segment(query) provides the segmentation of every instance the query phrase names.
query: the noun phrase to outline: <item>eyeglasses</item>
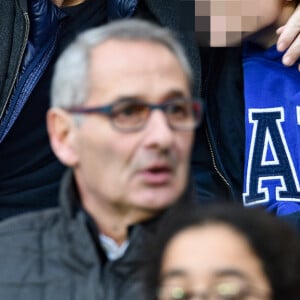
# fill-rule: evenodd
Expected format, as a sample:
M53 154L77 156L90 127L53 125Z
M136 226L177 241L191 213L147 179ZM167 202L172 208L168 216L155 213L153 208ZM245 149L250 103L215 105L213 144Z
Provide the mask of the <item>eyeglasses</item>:
M268 294L262 292L257 290L252 287L249 287L236 282L221 282L210 287L207 293L199 294L191 293L187 291L181 287L168 286L164 286L160 287L158 294L158 300L192 300L196 299L211 300L266 300L270 299Z
M203 112L203 103L199 100L194 100L187 98L179 98L173 99L161 104L150 104L134 98L124 98L117 101L110 105L95 107L72 107L65 110L71 113L82 114L98 113L105 115L109 118L113 126L117 129L124 132L134 132L142 130L145 126L149 118L152 111L156 109L163 111L166 117L169 127L174 130L187 131L195 129L201 121Z

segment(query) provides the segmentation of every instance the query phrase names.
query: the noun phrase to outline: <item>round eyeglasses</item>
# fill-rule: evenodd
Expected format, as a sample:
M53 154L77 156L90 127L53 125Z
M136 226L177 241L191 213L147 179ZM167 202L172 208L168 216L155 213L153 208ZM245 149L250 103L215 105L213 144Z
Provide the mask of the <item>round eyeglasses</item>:
M97 113L105 115L109 118L113 126L118 130L125 132L134 132L142 130L146 124L152 111L156 109L163 111L166 117L169 127L174 130L185 131L193 130L199 125L202 120L203 110L203 104L201 100L195 100L188 98L175 98L161 104L150 104L134 98L123 98L110 105L94 107L72 107L65 110L71 113L82 114Z
M158 300L192 300L196 299L207 300L270 300L268 293L260 291L259 290L249 286L244 286L236 282L220 282L210 287L206 294L197 294L189 292L182 287L174 286L160 286L158 293Z

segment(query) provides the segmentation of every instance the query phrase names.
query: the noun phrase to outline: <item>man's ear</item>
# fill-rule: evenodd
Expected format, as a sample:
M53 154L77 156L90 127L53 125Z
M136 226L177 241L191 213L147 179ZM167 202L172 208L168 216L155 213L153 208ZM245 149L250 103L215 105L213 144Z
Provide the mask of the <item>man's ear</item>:
M51 146L53 151L59 160L64 164L70 167L75 167L78 161L78 157L75 144L76 133L77 127L71 115L62 109L58 108L50 108L47 113L47 128Z

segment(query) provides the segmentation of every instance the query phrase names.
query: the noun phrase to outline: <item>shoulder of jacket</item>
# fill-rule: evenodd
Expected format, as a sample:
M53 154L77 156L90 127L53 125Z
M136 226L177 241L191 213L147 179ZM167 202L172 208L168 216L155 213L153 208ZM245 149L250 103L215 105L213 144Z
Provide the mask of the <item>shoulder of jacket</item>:
M41 232L51 228L54 224L58 222L61 212L60 208L51 208L40 211L36 212L32 212L21 215L16 216L3 220L0 224L0 239L4 238L7 236L11 236L22 235L27 232L31 232L31 233L40 231Z

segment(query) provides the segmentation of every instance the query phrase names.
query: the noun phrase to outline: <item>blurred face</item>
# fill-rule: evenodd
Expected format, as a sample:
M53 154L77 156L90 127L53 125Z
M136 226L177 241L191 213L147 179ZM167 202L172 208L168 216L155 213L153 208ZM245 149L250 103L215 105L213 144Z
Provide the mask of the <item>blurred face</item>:
M266 277L263 271L261 262L253 252L246 240L242 236L227 225L214 224L200 227L192 227L184 230L173 237L167 246L163 256L161 270L161 285L162 287L159 300L178 300L182 299L186 300L197 299L220 300L269 300L270 286Z
M196 16L196 31L199 32L203 31L210 32L210 46L222 46L231 45L240 42L241 38L246 36L271 24L277 19L281 11L283 0L200 0L196 0L195 6ZM208 20L207 16L211 16Z
M152 215L174 203L185 188L189 169L189 160L194 131L175 131L169 127L164 113L160 110L153 110L144 128L136 132L124 133L115 128L107 116L96 114L85 115L83 122L75 129L73 143L78 158L74 166L75 174L82 197L94 202L105 211L117 210L125 214L132 213L133 219L142 211L147 211ZM107 105L117 102L122 98L135 98L151 104L160 104L176 97L190 97L190 91L186 76L177 60L169 50L159 44L139 41L120 41L112 40L104 43L93 50L91 54L89 96L84 106L91 107Z

